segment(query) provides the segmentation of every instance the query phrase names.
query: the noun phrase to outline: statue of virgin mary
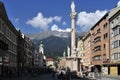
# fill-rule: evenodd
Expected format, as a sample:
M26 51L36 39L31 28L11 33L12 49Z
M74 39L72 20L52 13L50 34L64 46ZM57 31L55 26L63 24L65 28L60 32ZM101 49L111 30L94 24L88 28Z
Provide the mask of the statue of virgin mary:
M75 6L74 1L72 1L71 6L71 11L74 12L75 12Z

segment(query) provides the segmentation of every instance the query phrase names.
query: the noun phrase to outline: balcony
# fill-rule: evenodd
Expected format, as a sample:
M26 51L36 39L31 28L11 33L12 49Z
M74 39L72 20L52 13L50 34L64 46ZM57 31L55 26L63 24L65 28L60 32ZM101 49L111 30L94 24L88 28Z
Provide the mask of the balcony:
M93 56L92 59L92 64L97 65L102 64L101 55L95 55L97 56Z
M93 51L92 53L92 57L99 55L101 55L101 51L97 51L95 52Z
M99 51L101 51L101 45L96 45L98 46L94 45L93 44L92 50L93 48L93 53L95 53Z
M94 37L101 36L101 32L96 32L94 35Z
M97 46L101 46L101 41L98 41L97 43L96 41L92 47L95 48Z
M102 64L102 60L92 60L92 65L101 65Z

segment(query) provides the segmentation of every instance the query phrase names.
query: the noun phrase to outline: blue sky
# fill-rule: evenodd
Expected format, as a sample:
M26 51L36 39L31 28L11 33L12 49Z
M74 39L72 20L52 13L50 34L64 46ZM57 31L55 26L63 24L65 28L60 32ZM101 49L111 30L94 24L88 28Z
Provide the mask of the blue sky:
M7 14L9 18L13 24L17 29L22 29L20 30L24 33L30 34L28 33L37 33L43 31L51 30L62 31L70 31L71 21L70 15L71 9L71 3L73 0L0 0L4 3L7 13ZM74 0L76 6L77 17L76 20L76 25L77 31L82 32L82 31L86 31L90 29L105 13L115 7L115 6L120 4L119 0Z

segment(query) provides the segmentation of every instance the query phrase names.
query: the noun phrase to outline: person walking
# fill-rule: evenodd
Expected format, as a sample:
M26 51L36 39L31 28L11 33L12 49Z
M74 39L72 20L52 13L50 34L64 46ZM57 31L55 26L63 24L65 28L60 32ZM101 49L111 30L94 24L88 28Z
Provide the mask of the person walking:
M66 72L66 80L70 80L71 78L70 69L71 68L67 67Z

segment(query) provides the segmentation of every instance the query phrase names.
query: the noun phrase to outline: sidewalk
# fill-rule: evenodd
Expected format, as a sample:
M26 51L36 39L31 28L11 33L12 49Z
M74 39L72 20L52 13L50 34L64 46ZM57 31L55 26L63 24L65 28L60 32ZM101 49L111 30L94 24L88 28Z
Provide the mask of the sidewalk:
M98 77L100 78L90 79L93 80L120 80L120 76L115 76L107 75L109 76Z
M120 76L113 76L110 75L102 77L105 79L114 80L120 80Z

